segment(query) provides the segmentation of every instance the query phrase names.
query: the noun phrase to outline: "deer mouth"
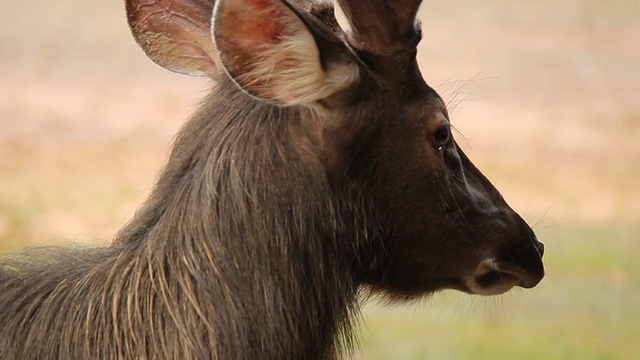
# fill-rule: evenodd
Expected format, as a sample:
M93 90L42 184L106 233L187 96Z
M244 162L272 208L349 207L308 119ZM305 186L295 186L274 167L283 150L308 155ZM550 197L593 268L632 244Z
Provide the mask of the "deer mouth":
M543 274L537 274L537 272L530 272L518 266L509 264L501 263L494 259L489 259L481 262L472 276L465 281L465 284L471 293L486 296L503 294L516 286L527 288L531 288L535 286L542 280Z

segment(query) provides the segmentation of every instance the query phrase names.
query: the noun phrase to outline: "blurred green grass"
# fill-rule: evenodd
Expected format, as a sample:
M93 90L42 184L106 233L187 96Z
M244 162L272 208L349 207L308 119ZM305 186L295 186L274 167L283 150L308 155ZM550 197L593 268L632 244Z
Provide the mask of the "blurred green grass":
M0 198L0 252L15 251L27 246L77 243L107 243L111 237L132 215L153 185L155 175L160 168L167 150L166 143L124 137L120 139L115 138L105 143L89 143L73 141L46 141L30 144L12 141L0 142Z

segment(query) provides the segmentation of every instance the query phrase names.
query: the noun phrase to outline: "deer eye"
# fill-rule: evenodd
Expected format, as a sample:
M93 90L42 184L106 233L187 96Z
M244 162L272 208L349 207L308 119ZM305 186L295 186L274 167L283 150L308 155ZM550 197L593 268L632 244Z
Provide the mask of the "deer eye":
M437 149L440 150L450 141L451 135L450 125L446 124L439 127L434 134L434 144Z

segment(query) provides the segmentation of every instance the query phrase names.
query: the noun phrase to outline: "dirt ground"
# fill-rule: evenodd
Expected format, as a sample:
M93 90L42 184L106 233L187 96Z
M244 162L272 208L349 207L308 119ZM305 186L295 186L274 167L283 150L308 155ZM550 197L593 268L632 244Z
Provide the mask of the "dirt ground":
M583 0L522 2L514 0L446 1L426 1L421 10L424 39L420 48L420 63L427 81L448 100L460 140L478 166L494 181L514 207L533 222L541 221L543 226L564 222L627 224L640 222L640 2L628 0L607 1ZM208 87L208 81L170 73L149 61L132 40L125 21L122 1L86 0L39 1L0 0L0 238L37 243L57 238L107 239L131 214L148 191L165 157L172 137L189 116Z

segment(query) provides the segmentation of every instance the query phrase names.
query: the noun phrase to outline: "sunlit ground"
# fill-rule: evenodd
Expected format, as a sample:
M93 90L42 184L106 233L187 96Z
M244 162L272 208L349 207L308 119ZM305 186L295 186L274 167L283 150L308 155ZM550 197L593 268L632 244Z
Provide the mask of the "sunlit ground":
M419 51L424 76L448 101L459 141L473 160L497 186L509 202L532 224L546 245L547 276L536 289L513 291L500 297L482 298L446 291L414 304L388 307L368 303L359 331L361 347L353 359L636 359L640 350L640 197L640 2L628 0L609 1L581 0L524 2L513 0L448 1L426 1L422 10L424 40ZM128 220L150 189L156 175L166 158L169 142L206 91L208 81L171 74L148 61L128 34L121 1L67 0L53 2L0 0L0 251L9 252L26 246L74 243L103 243Z

